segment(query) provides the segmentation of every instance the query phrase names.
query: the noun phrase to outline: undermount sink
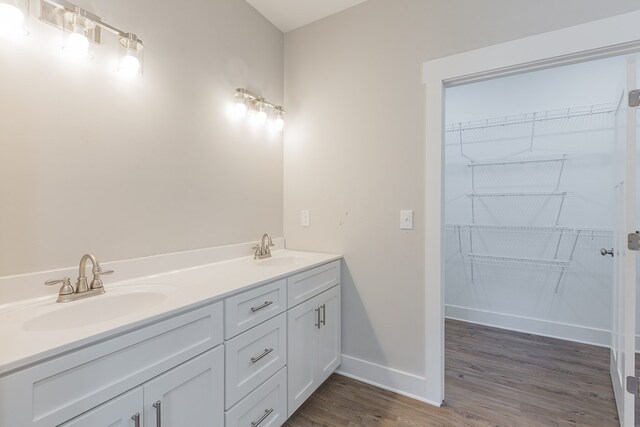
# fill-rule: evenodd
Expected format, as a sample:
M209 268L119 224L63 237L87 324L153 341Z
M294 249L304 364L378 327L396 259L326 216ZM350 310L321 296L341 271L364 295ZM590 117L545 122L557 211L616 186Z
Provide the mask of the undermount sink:
M265 259L257 261L257 265L261 266L274 267L279 267L294 266L302 264L306 262L309 258L305 256L297 255L287 255L285 256L281 256L270 258Z
M162 289L168 286L148 286L144 288L120 289L112 291L107 290L105 294L69 303L56 303L55 309L27 320L23 325L23 329L27 331L51 331L68 329L108 321L134 313L138 311L156 306L166 300L168 296Z

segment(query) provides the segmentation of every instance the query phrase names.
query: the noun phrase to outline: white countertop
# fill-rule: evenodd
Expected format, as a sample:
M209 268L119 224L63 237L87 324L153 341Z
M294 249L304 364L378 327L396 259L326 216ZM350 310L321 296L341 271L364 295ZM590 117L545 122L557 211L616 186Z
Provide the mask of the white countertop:
M154 322L160 319L220 300L228 296L301 271L339 259L341 255L287 250L273 251L272 258L257 261L250 257L239 258L118 282L110 283L105 276L106 294L68 303L56 303L50 296L27 300L4 306L0 312L0 341L2 345L0 352L0 375L104 339ZM152 290L166 296L160 303L136 310L131 313L102 322L82 324L83 319L77 318L77 325L63 329L42 328L35 330L24 327L33 319L71 306L91 302L91 307L98 307L99 298L128 292L133 289Z

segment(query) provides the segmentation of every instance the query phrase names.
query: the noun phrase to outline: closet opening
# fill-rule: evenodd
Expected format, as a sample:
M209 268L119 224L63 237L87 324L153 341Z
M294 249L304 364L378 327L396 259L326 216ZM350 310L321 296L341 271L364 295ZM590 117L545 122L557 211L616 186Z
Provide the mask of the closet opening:
M627 102L624 88L627 66L626 55L524 73L447 88L445 92L444 144L445 334L445 405L472 414L491 413L490 419L504 419L504 425L552 425L571 421L565 415L572 412L579 425L620 425L610 375L610 359L612 320L614 221L614 148L621 102Z

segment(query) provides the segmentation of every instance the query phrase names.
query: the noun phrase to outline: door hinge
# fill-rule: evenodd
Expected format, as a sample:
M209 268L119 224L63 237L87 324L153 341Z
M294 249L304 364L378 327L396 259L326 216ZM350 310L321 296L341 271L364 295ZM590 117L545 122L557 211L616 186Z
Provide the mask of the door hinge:
M628 236L628 249L632 251L640 251L640 234L637 230L635 233L629 233Z
M639 390L638 388L639 386L638 377L632 376L628 376L626 380L626 391L636 396L640 395L639 394Z
M629 107L639 107L640 105L640 90L636 89L629 92Z

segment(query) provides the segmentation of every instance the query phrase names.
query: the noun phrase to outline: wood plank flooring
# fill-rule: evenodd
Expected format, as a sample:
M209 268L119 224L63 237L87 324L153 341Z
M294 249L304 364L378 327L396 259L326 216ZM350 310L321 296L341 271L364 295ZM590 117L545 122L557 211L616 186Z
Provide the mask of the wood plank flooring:
M591 426L598 427L619 426L609 375L609 353L607 349L455 321L446 321L446 401L441 409L337 375L332 376L286 423L285 427L324 426L421 426L425 427L492 426Z

